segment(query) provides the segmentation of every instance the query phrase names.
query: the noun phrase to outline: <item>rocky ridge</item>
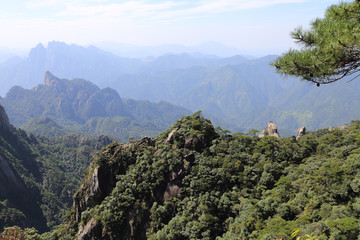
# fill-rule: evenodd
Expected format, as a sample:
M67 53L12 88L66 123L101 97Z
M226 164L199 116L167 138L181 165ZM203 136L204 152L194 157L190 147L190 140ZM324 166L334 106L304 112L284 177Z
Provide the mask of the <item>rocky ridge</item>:
M125 99L121 98L116 90L109 88L102 89L90 82L83 79L72 79L74 80L60 79L47 70L44 76L44 83L32 89L24 89L20 87L13 87L7 94L5 98L0 98L0 104L7 108L11 122L17 127L21 127L30 133L39 134L51 131L47 136L60 135L68 134L74 132L84 135L90 135L94 136L105 134L115 138L119 141L126 141L131 137L139 139L143 136L156 136L161 130L165 130L171 124L182 116L190 114L189 110L164 102L153 103L148 101ZM53 123L41 121L44 117L51 119Z
M210 122L206 122L196 130L192 130L184 135L184 126L177 122L164 133L156 139L154 138L145 137L140 140L123 144L119 144L115 143L110 145L99 154L94 160L90 168L91 170L85 181L74 196L73 213L68 227L77 231L77 237L82 240L91 239L101 236L102 239L112 239L107 232L108 226L105 226L103 222L93 217L87 217L89 209L97 209L100 205L110 200L121 184L118 179L123 175L128 173L137 163L141 157L143 151L150 148L154 157L162 152L164 148L174 148L183 153L182 161L177 164L162 177L158 176L161 180L149 196L147 192L144 196L147 205L151 205L157 202L163 202L181 193L183 185L182 182L187 173L189 168L195 161L195 152L201 152L205 149L211 147L211 142L217 134ZM147 225L150 220L147 216L139 222L132 214L124 216L126 219L121 229L117 230L121 233L122 239L146 239L143 227ZM136 188L138 184L143 184L136 180L132 186ZM199 118L199 121L205 121Z

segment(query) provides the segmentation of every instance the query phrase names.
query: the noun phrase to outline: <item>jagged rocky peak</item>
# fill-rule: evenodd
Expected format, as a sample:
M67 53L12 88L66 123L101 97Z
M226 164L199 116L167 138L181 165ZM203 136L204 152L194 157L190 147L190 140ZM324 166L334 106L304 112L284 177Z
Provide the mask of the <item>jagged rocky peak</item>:
M299 140L302 136L306 134L306 130L305 126L302 126L302 127L298 129L297 133L296 140Z
M11 131L13 130L13 126L10 124L8 116L6 113L4 108L0 105L0 129L4 130Z
M51 73L52 72L47 71L45 72L44 81L45 85L52 88L58 92L63 92L65 87L64 81L63 81Z
M33 60L34 61L43 61L46 57L46 48L42 45L44 44L39 43L35 48L31 49L31 50L29 54L29 58Z
M57 77L53 75L50 71L46 71L45 73L44 80L46 86L52 86L55 82L59 80Z
M268 123L266 127L259 136L261 138L265 136L273 136L277 138L280 138L280 136L277 129L277 125L271 121L269 122Z

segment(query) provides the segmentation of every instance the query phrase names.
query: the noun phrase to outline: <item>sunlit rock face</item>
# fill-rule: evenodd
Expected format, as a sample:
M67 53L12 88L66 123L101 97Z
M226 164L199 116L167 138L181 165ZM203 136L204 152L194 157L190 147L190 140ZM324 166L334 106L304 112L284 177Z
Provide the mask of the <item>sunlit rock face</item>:
M277 129L277 125L271 121L269 122L268 123L266 127L259 136L261 138L265 136L273 136L279 138L280 138L280 136Z

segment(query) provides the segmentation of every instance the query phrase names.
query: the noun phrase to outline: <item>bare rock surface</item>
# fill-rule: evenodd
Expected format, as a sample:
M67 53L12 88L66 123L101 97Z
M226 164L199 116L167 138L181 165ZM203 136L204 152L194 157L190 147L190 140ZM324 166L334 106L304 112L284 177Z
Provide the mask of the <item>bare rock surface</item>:
M349 127L346 125L341 125L339 126L333 127L329 127L328 130L331 131L335 130L336 129L340 130L344 130Z
M277 125L271 121L269 122L268 123L266 127L259 136L261 138L265 136L273 136L277 138L280 138L280 136L277 129Z
M302 126L302 127L298 129L297 133L296 140L299 140L302 136L306 134L306 130L305 126Z

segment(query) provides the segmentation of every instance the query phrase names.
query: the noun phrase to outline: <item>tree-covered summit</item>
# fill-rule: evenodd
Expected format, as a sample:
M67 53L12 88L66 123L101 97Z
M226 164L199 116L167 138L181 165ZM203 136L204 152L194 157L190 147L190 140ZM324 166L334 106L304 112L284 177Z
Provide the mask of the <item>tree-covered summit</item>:
M360 173L358 161L360 157L360 125L358 121L351 122L345 130L331 129L324 129L308 133L297 140L293 137L279 139L268 136L261 138L240 133L231 134L218 128L214 129L209 121L197 113L192 116L183 117L155 139L145 138L124 144L111 144L95 157L83 184L75 195L73 208L67 224L44 236L49 239L133 239L291 239L291 233L304 238L308 235L314 239L355 239L360 233L359 223L360 181ZM193 143L202 142L198 145Z

